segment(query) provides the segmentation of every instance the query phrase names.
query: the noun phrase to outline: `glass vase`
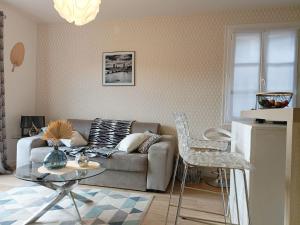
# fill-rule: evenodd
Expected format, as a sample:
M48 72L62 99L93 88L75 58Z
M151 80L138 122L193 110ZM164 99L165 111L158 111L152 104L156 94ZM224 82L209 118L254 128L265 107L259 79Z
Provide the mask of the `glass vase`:
M67 158L66 154L62 151L58 149L58 146L54 146L53 150L49 153L48 153L44 159L43 164L47 169L60 169L65 167L67 163Z

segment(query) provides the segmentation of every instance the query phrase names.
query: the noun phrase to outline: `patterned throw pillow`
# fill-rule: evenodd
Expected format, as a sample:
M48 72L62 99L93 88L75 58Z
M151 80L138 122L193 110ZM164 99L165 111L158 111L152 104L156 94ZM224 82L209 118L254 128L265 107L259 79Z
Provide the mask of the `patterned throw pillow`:
M137 151L144 154L147 154L149 149L151 146L152 145L156 143L160 140L161 136L157 134L153 134L148 132L146 132L148 136L148 138L146 138L142 144L138 147Z
M130 134L131 125L133 121L117 120L111 120L96 118L92 123L89 135L89 145L92 147L98 147L115 148L126 136Z

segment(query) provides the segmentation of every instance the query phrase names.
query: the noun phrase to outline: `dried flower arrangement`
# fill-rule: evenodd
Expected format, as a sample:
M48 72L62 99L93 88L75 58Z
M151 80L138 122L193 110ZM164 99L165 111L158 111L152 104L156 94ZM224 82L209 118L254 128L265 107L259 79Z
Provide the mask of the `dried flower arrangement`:
M47 129L44 134L42 138L44 140L51 140L56 147L59 143L60 139L70 139L72 135L72 126L70 122L63 120L58 120L56 121L51 121L48 125Z

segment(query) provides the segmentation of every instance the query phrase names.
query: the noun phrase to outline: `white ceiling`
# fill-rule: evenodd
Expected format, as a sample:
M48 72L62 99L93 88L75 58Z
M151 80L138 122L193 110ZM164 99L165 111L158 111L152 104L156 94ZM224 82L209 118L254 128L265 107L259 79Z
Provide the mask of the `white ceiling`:
M183 15L194 14L206 11L213 11L233 9L243 9L264 7L281 6L293 4L300 4L300 0L102 0L100 11L97 17L98 20L106 20L130 18L135 18L155 16ZM61 22L63 21L56 12L53 7L53 0L0 0L1 1L13 6L34 17L38 22L43 23Z

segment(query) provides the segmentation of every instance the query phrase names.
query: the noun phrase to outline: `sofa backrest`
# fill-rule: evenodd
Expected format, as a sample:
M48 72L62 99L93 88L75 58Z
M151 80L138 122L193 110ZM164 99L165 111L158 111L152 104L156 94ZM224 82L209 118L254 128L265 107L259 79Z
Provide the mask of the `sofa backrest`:
M68 120L72 125L74 130L78 131L86 140L88 140L91 126L93 120L69 119ZM131 133L142 133L146 131L150 131L153 133L159 134L160 124L158 123L152 123L140 122L134 121L131 128Z

